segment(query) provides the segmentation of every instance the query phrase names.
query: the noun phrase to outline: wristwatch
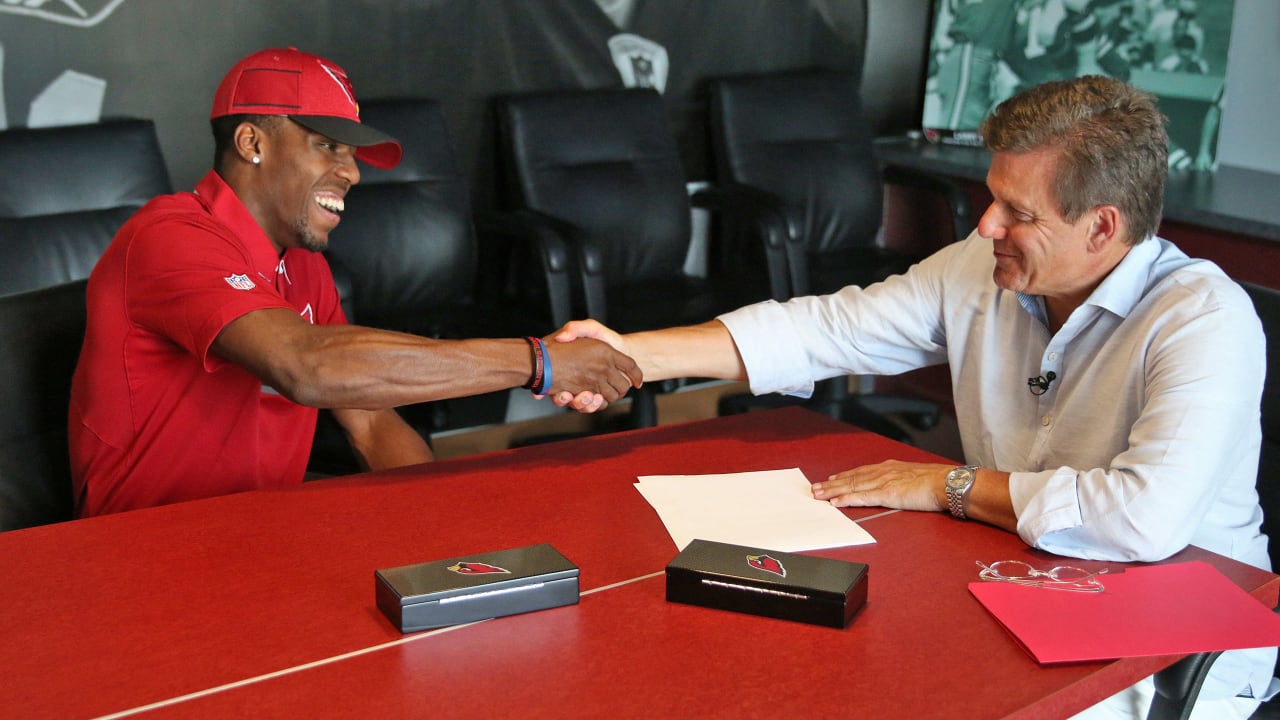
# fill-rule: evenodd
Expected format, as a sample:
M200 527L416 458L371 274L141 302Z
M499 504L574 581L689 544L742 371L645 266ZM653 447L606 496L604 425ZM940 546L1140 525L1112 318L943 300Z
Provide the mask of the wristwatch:
M976 478L977 465L965 465L953 469L947 474L945 482L945 490L949 511L955 518L963 520L968 518L965 509L968 494Z

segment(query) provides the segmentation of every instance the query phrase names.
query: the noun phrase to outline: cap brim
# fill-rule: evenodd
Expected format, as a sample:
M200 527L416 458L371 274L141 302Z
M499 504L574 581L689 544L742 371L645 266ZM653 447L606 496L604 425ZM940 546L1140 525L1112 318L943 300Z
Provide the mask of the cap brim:
M356 148L355 157L360 160L380 169L394 168L401 160L402 149L398 141L386 134L372 127L343 118L328 116L306 116L290 115L289 117L300 125L344 144L350 145Z

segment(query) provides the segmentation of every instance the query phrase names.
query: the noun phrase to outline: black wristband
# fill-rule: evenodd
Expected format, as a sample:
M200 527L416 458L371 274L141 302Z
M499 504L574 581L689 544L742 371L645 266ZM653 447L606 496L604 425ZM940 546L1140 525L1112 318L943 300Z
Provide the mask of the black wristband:
M534 390L543 384L544 376L544 362L545 348L540 339L531 336L525 338L530 347L532 368L531 374L528 380L521 388Z

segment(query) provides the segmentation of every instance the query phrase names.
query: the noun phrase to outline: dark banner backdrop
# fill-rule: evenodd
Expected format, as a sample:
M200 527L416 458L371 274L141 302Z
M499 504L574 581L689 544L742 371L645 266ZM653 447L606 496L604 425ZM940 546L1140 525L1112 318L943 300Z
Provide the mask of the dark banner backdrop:
M211 95L221 76L239 57L262 47L290 45L331 58L346 68L362 98L399 95L435 97L445 103L453 141L473 181L478 206L491 203L493 127L489 103L496 94L556 88L595 87L624 84L624 74L610 50L610 39L625 33L630 47L648 48L650 56L622 60L634 83L661 86L691 180L707 177L704 79L718 75L813 66L841 69L861 78L867 33L867 6L863 0L221 0L214 2L156 0L29 0L0 3L0 46L6 126L26 125L37 97L93 101L99 89L101 115L149 117L156 121L176 188L189 188L211 164L207 117ZM908 96L916 92L918 77L908 75L891 93ZM900 132L916 120L907 114L898 126L880 129ZM65 85L55 82L68 73L75 81ZM923 38L910 37L907 43L922 48Z

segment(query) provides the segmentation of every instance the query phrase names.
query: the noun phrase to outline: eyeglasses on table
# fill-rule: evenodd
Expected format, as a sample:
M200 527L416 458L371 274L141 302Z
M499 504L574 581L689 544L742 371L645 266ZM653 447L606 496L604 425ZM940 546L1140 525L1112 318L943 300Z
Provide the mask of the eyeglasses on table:
M976 560L976 564L982 568L979 573L979 578L984 581L1003 582L1025 586L1069 591L1094 593L1103 592L1104 587L1097 576L1107 573L1107 568L1093 571L1066 565L1057 566L1044 570L1038 569L1023 561L1011 560L1004 560L987 564Z

